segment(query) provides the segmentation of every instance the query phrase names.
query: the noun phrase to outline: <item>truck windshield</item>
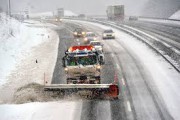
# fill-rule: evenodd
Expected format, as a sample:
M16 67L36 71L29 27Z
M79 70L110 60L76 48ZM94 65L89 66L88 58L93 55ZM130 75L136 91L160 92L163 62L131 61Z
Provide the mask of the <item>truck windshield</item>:
M73 31L75 32L82 32L84 30L80 28L78 28Z
M67 65L70 66L74 66L78 65L77 60L77 58L75 57L68 57L67 61Z
M86 37L93 37L97 36L93 33L89 34L86 34Z
M99 42L91 42L90 44L94 46L95 45L101 45L101 43Z
M93 65L97 63L97 59L95 55L90 55L92 56L85 56L73 57L69 57L69 59L67 59L67 62L68 66L72 66L83 65L83 66L88 65Z
M105 30L104 33L113 33L113 31L111 30Z

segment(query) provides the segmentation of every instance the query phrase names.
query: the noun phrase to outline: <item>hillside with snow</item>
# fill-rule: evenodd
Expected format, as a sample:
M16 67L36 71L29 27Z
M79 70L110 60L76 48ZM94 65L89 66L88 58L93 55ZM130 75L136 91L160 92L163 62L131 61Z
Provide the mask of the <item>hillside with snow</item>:
M24 23L22 23L12 18L11 19L7 16L4 14L0 14L1 17L0 22L0 46L0 85L6 83L6 79L7 77L13 69L15 69L16 66L15 65L22 59L30 53L28 53L31 49L31 48L40 44L45 41L41 38L43 37L47 37L48 34L46 29L42 28L37 28L29 27ZM43 34L44 36L41 35Z
M180 10L179 10L176 12L171 16L170 15L170 19L175 19L180 20Z
M146 4L144 5L144 9L142 11L142 16L149 17L163 18L167 18L169 17L180 8L180 1L178 0L147 0Z
M54 12L48 12L34 13L30 13L30 17L32 18L36 17L34 18L39 17L51 17L56 14L57 14L56 11L52 11ZM68 10L64 10L64 15L65 17L72 16L79 16L77 14L72 12L73 11Z

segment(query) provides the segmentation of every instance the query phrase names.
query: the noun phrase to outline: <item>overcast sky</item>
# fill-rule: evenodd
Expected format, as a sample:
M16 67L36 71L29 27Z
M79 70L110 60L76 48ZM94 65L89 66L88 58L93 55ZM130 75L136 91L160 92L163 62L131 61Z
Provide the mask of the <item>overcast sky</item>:
M106 13L106 9L108 5L112 5L121 4L125 5L125 14L128 15L142 15L149 16L147 15L158 17L156 16L167 17L179 9L180 9L180 0L11 0L11 5L13 13L14 12L23 11L27 9L34 13L35 12L41 12L54 11L58 8L65 8L63 9L69 10L77 14L97 15L105 15ZM7 6L7 1L9 0L0 0L0 7L2 7L3 5L4 10Z
M28 8L29 10L30 8L31 12L39 12L52 11L57 9L58 8L62 8L73 11L73 12L78 14L82 13L92 15L97 14L102 15L100 14L105 14L106 7L109 5L120 4L124 4L125 6L125 12L128 14L138 14L141 12L144 5L145 4L146 4L148 0L11 0L11 6L13 11L22 11ZM4 7L7 6L7 1L9 0L0 0L0 4L1 6L3 5Z

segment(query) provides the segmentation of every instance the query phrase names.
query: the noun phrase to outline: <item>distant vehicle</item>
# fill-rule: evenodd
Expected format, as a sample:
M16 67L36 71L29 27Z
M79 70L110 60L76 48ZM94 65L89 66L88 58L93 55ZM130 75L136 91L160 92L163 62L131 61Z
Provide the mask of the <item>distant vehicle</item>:
M58 22L62 22L62 19L58 18L55 18L55 21Z
M57 15L59 18L64 17L64 8L58 8L57 11Z
M80 14L79 13L78 18L85 18L86 17L85 14Z
M108 19L109 20L117 21L118 20L122 20L120 21L124 20L124 5L116 5L114 6L108 6L106 11Z
M63 17L64 17L64 9L62 8L59 8L55 11L54 12L55 21L57 22L61 22Z
M91 32L87 32L84 38L84 43L90 43L92 41L97 40L97 37L95 33Z
M103 51L103 45L100 41L94 40L96 41L92 41L91 40L90 45L94 46L94 48L98 51Z
M76 28L73 33L74 37L85 37L83 36L87 33L81 28Z
M129 21L134 21L138 20L138 17L134 16L130 16L129 19Z
M104 30L103 35L102 33L102 38L105 39L115 39L115 32L114 34L113 30L109 29L110 30Z

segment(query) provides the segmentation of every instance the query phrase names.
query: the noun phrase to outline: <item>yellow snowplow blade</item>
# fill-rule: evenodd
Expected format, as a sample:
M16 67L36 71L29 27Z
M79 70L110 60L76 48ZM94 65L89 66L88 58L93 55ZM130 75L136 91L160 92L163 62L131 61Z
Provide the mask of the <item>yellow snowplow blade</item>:
M88 91L91 92L93 97L105 96L113 98L118 98L119 92L119 90L118 85L114 84L50 84L52 85L48 85L44 86L44 91L48 91L59 92L66 94L67 93L75 93L84 91Z

